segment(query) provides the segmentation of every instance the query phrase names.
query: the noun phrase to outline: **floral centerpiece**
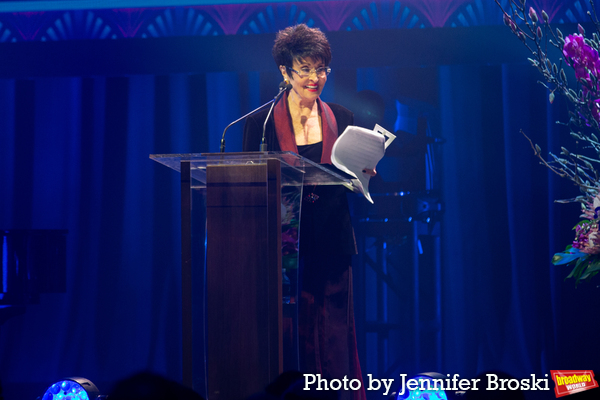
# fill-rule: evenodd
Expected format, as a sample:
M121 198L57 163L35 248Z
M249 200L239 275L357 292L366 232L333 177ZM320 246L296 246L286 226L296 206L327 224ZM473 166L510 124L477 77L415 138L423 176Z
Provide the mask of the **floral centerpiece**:
M528 61L543 74L545 82L539 82L549 90L549 102L553 102L557 93L568 99L569 109L569 121L560 123L570 130L570 135L584 147L585 154L576 154L563 147L559 156L550 153L548 162L542 155L540 147L528 138L536 156L541 160L542 164L561 177L569 179L579 187L581 194L575 198L556 201L562 203L579 202L582 208L581 221L574 227L575 235L573 242L566 247L565 251L555 254L552 260L554 265L567 265L573 268L567 278L574 278L577 283L584 280L589 280L600 272L600 175L594 165L600 163L600 67L599 51L600 47L600 24L597 17L593 0L589 0L593 12L588 12L588 16L595 27L595 32L588 38L582 25L578 25L577 32L565 36L559 29L550 27L548 14L542 10L539 14L532 7L528 7L525 0L509 0L504 8L499 0L494 0L502 9L504 22L529 50L532 54ZM569 81L565 68L572 68L575 78Z
M297 269L298 258L299 254L299 241L298 233L299 229L300 195L301 192L293 190L282 190L281 218L282 234L282 265L285 270Z
M292 186L282 188L281 207L281 225L282 255L282 284L283 302L287 304L296 304L299 254L299 245L300 213L301 197L302 191L296 187Z

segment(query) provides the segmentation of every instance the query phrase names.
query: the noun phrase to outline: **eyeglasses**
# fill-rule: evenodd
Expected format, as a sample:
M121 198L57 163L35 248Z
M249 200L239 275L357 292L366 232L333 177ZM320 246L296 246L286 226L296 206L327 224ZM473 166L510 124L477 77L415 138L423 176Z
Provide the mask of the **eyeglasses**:
M307 67L301 68L299 72L291 68L287 67L285 67L289 70L294 72L301 78L306 78L310 77L314 72L318 78L323 78L329 75L331 71L331 67L321 67L316 69L312 69L312 70Z

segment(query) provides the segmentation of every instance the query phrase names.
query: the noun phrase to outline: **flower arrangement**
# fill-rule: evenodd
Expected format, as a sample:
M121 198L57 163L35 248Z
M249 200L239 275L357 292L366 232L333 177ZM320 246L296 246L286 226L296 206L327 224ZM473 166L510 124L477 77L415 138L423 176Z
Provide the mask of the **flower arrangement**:
M288 270L297 269L298 258L299 254L299 245L298 236L300 215L299 217L301 199L300 196L301 192L294 189L283 188L282 193L281 215L282 235L282 267Z
M572 243L562 252L555 254L552 260L553 265L566 265L572 267L571 273L566 277L575 279L576 284L584 280L588 281L600 272L600 175L594 164L600 163L600 66L600 23L597 17L593 0L589 0L592 11L587 13L596 31L588 38L584 29L580 24L576 32L565 37L561 31L550 26L548 14L541 9L541 19L533 7L527 7L526 0L509 0L504 9L499 0L495 0L502 10L504 22L529 50L532 56L527 60L543 75L545 82L539 81L549 92L549 102L554 103L556 93L564 96L569 102L569 121L561 124L568 128L571 136L581 145L586 153L574 153L561 146L560 156L549 153L549 162L543 157L540 147L532 142L524 133L541 163L559 176L571 180L580 190L581 194L575 198L556 201L560 203L580 202L582 208L581 221L574 227L575 237ZM575 82L569 80L564 68L570 68L574 72ZM558 59L558 64L551 59Z

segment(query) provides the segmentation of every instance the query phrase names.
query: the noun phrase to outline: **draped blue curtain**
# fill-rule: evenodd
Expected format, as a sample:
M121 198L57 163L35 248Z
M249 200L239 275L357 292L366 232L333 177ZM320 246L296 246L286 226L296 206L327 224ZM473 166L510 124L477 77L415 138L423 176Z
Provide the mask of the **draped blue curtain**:
M5 229L68 229L67 258L67 292L63 294L44 294L39 305L29 306L25 314L11 319L0 328L0 375L5 384L29 382L50 383L61 377L77 375L93 377L97 382L112 382L141 369L151 369L178 380L181 374L180 295L180 254L179 187L178 174L149 160L149 154L208 150L204 76L172 75L105 78L50 78L21 81L2 80L1 167L0 173L1 195L0 226Z
M68 229L68 293L43 295L40 304L28 307L25 314L12 318L0 327L0 377L7 388L22 384L40 396L46 385L64 376L81 375L106 386L133 372L147 368L177 380L181 379L179 200L179 174L149 160L148 154L217 151L222 130L227 123L271 98L279 80L277 71L244 73L222 72L209 74L79 78L75 77L0 81L0 228ZM431 124L447 142L440 146L440 183L445 212L442 219L443 267L443 372L472 377L485 370L500 369L519 377L549 373L550 369L599 368L600 350L594 338L600 328L595 315L600 304L597 284L574 286L572 281L562 281L569 271L549 265L550 256L570 242L579 209L576 205L555 205L552 200L576 196L576 189L539 166L520 128L544 149L556 152L567 136L553 121L566 118L565 105L560 98L551 106L535 72L527 65L455 65L423 70L418 81L413 79L416 68L397 87L388 83L407 72L401 69L338 70L328 83L324 99L346 104L348 88L378 90L386 100L387 127L396 120L394 99L407 94L406 84L440 114ZM241 127L229 131L227 151L241 150Z
M600 345L583 339L597 332L600 325L593 315L600 303L597 284L584 284L575 289L573 281L563 281L570 271L550 264L552 254L563 249L572 239L572 229L580 213L577 204L558 205L553 200L575 197L579 189L551 173L538 163L525 137L519 133L520 128L546 151L560 154L560 145L575 148L565 128L555 124L556 120L567 121L565 100L559 97L551 106L546 89L537 83L537 71L526 65L505 65L501 66L452 66L440 68L440 105L442 136L448 140L443 149L443 197L445 205L442 234L444 267L443 281L444 315L444 371L469 376L488 370L500 370L522 378L534 373L543 378L552 369L562 369L566 365L588 365L592 368L599 368ZM584 341L586 350L582 353L574 351L570 344Z

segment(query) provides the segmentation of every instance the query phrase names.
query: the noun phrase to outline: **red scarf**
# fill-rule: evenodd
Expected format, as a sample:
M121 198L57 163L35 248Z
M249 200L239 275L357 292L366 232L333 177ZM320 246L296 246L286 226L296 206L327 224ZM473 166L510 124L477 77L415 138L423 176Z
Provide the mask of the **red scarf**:
M274 113L275 130L281 151L290 151L298 154L298 150L295 139L292 122L288 107L287 100L288 94L287 92L274 108ZM319 113L321 117L323 145L323 149L321 159L321 163L331 164L331 153L333 145L338 136L338 129L335 117L330 107L324 102L318 99Z

